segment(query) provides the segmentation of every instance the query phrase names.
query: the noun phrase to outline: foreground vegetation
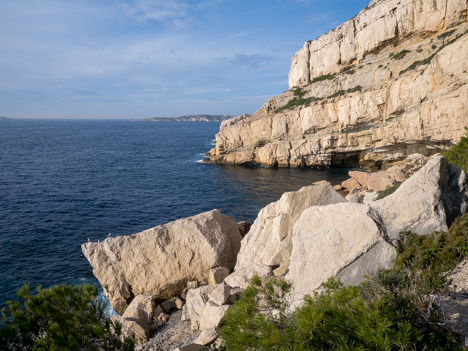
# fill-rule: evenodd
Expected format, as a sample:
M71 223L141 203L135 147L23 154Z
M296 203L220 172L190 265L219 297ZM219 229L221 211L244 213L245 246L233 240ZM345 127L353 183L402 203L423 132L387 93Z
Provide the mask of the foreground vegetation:
M129 351L134 349L134 342L131 338L121 339L121 326L113 323L104 313L104 306L96 301L97 293L96 287L89 285L74 286L58 285L48 289L37 288L37 294L31 294L29 286L25 285L16 293L21 301L7 301L8 308L2 309L2 318L0 322L0 351L13 350L99 350L109 351L118 350Z
M457 336L443 327L443 317L434 299L434 294L443 292L445 285L443 273L454 268L468 253L468 214L454 222L448 232L437 232L427 236L420 236L410 233L403 233L398 243L398 257L392 269L380 271L374 278L366 280L359 286L343 286L339 281L331 280L323 285L324 292L306 297L303 305L290 314L289 293L291 287L289 283L271 278L263 281L255 277L238 302L226 315L226 322L221 332L228 350L438 350L465 350L458 342Z
M466 172L468 172L468 128L465 127L467 134L456 144L450 149L444 152L443 155L449 162L461 168Z

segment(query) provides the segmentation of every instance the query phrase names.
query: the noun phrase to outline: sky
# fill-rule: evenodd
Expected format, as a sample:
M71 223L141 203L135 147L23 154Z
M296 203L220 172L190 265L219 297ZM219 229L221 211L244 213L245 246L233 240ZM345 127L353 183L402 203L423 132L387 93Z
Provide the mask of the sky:
M0 0L0 116L19 118L129 118L170 117L191 114L231 114L254 113L267 99L288 89L288 75L292 55L303 46L305 41L314 39L354 16L368 4L368 0L105 0Z

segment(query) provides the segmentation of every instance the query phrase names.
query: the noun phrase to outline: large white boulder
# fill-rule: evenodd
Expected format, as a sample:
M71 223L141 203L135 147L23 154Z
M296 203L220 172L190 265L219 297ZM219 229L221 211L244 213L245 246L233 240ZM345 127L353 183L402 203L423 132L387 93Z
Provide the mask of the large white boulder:
M372 203L371 207L379 213L382 219L389 237L393 240L397 239L401 231L410 231L422 235L429 234L435 231L445 231L456 218L467 212L468 198L468 181L466 173L459 168L450 164L440 155L429 160L427 164L402 184L393 194Z
M396 249L389 243L379 215L367 205L356 203L342 203L325 206L315 206L304 211L294 227L293 248L291 257L290 270L286 278L293 283L292 301L294 306L300 304L305 295L311 294L329 278L338 276L346 283L352 284L359 283L365 274L374 274L378 269L390 267L396 256Z
M237 260L235 271L248 267L258 263L269 266L278 267L281 273L287 270L292 248L291 243L293 231L293 226L304 210L312 206L332 204L335 203L346 202L346 200L334 190L330 183L324 182L320 182L310 186L306 186L297 191L284 193L279 200L268 205L260 211L249 232L244 238L241 243L241 248Z
M102 242L89 242L82 245L82 251L93 267L93 272L104 288L105 293L114 308L118 313L122 314L135 295L142 294L150 296L156 299L168 299L181 294L188 281L208 281L211 268L222 267L230 270L234 267L240 246L241 237L236 223L233 218L221 214L219 210L214 210L182 219L146 230L138 234L108 238Z

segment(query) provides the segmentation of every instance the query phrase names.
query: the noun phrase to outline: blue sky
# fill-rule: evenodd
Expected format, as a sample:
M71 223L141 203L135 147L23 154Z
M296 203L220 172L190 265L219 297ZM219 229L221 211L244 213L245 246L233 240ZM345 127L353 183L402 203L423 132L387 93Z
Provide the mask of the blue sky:
M286 90L291 57L305 42L327 32L359 12L370 1L356 0L199 0L0 0L0 116L27 118L141 118L157 116L176 116L188 114L229 114L254 113L268 98Z

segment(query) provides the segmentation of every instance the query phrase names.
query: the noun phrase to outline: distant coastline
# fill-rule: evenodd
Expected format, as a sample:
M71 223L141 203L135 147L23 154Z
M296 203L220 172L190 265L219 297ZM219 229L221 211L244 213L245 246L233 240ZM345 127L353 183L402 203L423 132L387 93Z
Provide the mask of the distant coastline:
M177 117L159 117L149 118L141 120L138 120L138 122L195 122L221 122L225 120L234 117L230 115L214 115L202 114L200 115L188 115Z
M10 119L12 118L0 116L0 120L6 119Z

